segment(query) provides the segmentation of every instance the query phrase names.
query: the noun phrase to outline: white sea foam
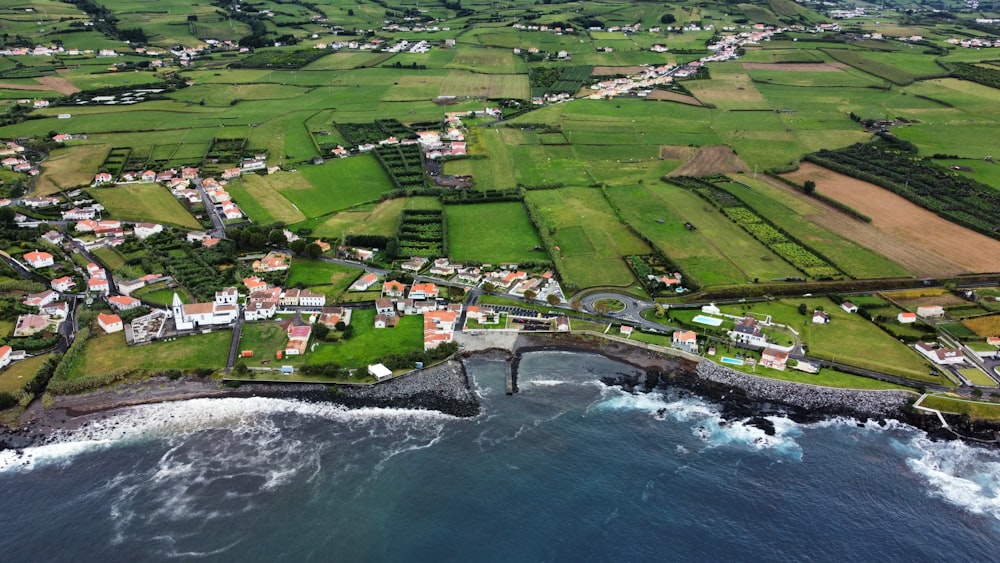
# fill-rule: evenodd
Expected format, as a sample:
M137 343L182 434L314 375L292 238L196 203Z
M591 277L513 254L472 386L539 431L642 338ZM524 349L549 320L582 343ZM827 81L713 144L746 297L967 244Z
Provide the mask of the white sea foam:
M0 471L27 470L43 465L66 462L82 454L112 447L119 444L156 439L169 439L211 429L227 429L237 433L251 433L259 439L270 434L273 442L281 439L274 432L262 433L262 428L270 424L270 418L275 415L288 414L334 422L343 428L352 428L376 421L388 431L421 423L439 424L454 417L434 411L411 409L364 408L352 409L329 403L309 403L291 399L258 398L210 398L136 406L121 410L105 418L95 420L80 429L54 435L52 443L17 451L10 450L0 451ZM274 475L275 479L281 481L281 475ZM374 426L372 433L379 432Z
M935 442L922 435L917 435L905 445L911 454L906 461L908 467L915 473L924 478L930 487L932 495L939 497L974 514L987 515L1000 521L1000 452L956 441L944 442Z
M594 408L614 410L636 410L646 412L660 419L670 418L676 421L693 423L692 433L703 441L707 449L727 445L731 446L750 447L760 450L773 450L794 459L801 459L801 448L794 438L801 433L799 425L784 417L766 417L774 425L775 433L772 437L763 430L743 421L725 421L715 406L703 400L694 397L672 398L656 393L629 393L616 388L610 388L618 390L608 398L597 403Z

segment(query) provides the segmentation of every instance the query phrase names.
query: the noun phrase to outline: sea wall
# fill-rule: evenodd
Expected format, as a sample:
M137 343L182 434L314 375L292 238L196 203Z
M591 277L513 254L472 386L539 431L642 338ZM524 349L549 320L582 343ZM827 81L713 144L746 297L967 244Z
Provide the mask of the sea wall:
M912 393L903 391L871 391L829 388L753 376L705 360L698 364L696 370L700 378L715 383L740 389L747 399L758 402L773 402L814 412L833 413L840 413L880 418L898 416L916 396Z
M416 371L376 385L340 387L330 396L329 400L352 407L412 408L435 410L454 416L477 416L480 411L480 405L475 392L471 390L463 362L457 359L452 359L432 367Z

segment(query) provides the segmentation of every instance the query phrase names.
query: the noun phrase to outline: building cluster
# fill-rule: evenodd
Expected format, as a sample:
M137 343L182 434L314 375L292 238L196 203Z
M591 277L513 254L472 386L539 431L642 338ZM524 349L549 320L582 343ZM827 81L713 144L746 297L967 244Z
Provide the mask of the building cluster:
M0 163L3 167L18 173L28 174L30 176L37 176L40 172L38 166L24 157L25 148L21 145L13 141L7 141L0 149Z

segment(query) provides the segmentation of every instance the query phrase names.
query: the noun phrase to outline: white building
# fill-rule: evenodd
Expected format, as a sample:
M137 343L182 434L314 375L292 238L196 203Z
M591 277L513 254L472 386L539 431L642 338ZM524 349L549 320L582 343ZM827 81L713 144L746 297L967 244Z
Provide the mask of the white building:
M239 305L216 301L205 303L184 304L176 292L174 293L173 302L171 307L175 325L178 330L189 330L209 326L229 325L237 319L239 311Z

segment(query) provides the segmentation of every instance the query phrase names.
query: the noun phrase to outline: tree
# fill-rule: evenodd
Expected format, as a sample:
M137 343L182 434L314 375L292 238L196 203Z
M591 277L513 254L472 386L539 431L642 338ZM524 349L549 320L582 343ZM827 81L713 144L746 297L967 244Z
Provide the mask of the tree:
M307 244L304 250L304 254L308 257L313 259L317 258L322 255L323 250L316 244L315 243L311 244Z
M553 306L555 306L561 303L561 300L558 295L554 294L555 293L550 293L547 297L546 299L549 304Z
M299 239L289 244L289 248L296 254L302 254L306 248L307 242L303 240Z
M815 191L816 187L816 183L812 180L808 180L804 182L803 186L805 194L811 194Z
M317 338L321 340L325 340L329 334L330 330L327 326L321 323L315 323L313 326L313 332Z
M284 234L282 230L278 229L274 229L269 233L268 238L268 243L275 246L279 246L287 244L287 239Z
M806 303L802 303L798 306L798 310L799 314L804 316L807 314L808 310Z
M676 22L676 17L672 14L668 13L661 16L660 21L663 24L672 24Z
M234 370L234 375L241 377L248 375L249 369L244 361L241 360L235 363Z

